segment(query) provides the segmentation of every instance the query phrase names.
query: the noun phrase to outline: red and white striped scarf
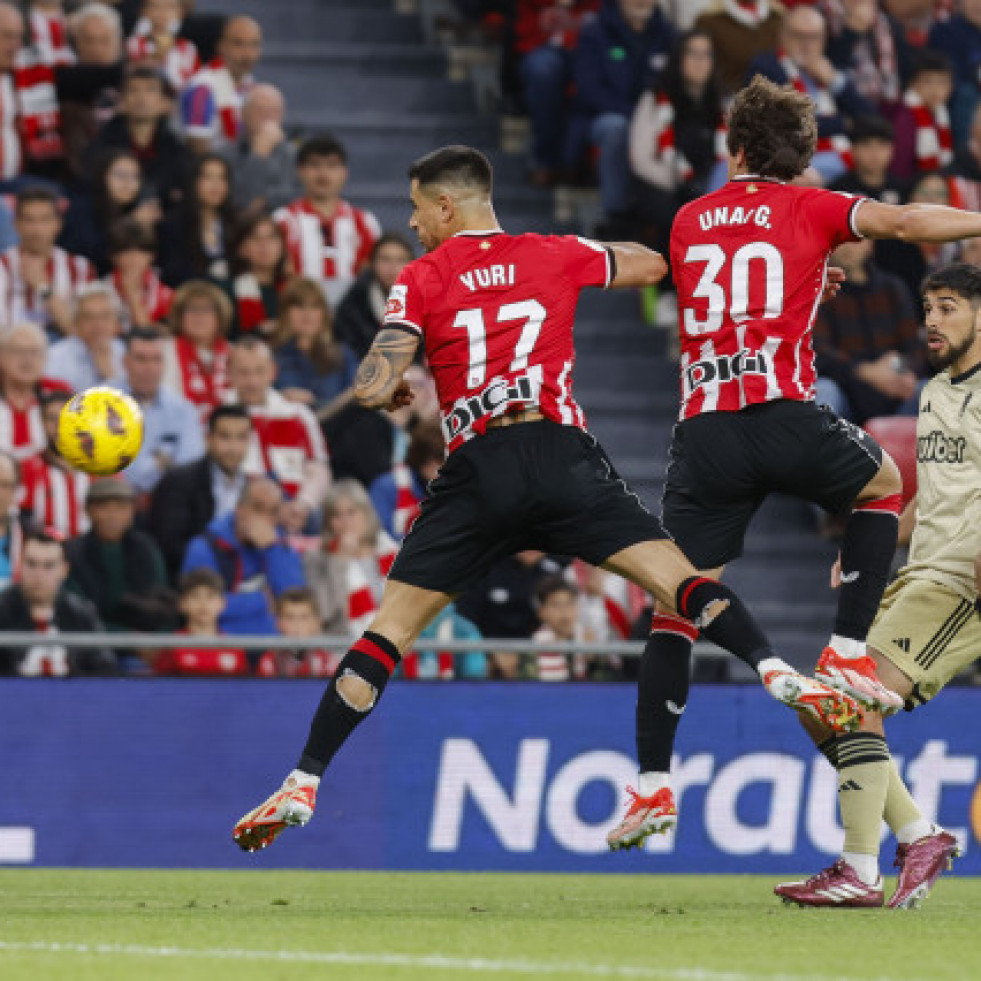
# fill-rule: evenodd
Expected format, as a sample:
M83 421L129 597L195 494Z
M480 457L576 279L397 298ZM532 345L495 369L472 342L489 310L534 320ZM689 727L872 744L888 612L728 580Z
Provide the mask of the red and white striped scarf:
M255 674L262 677L288 677L325 678L333 676L342 659L342 655L320 648L298 648L294 649L279 649L266 651L260 658L255 670Z
M908 90L904 97L904 102L913 117L915 128L915 144L916 166L918 171L931 171L940 169L950 164L953 159L953 144L949 113L945 105L932 110L925 105L916 91Z
M271 319L271 313L267 311L262 298L261 288L256 276L251 273L243 273L235 278L233 282L233 291L236 307L239 332L251 333L264 322Z
M896 103L900 97L899 72L896 48L889 17L879 9L871 29L867 34L858 38L852 49L849 77L862 96L874 103ZM819 6L826 19L829 33L836 38L845 28L845 12L842 0L821 0Z
M399 539L403 538L411 528L419 513L422 499L415 491L412 470L404 464L396 464L393 470L393 478L396 490L396 495L392 526L394 531Z
M21 271L22 258L19 247L13 246L0 256L0 317L6 316L9 324L25 320L41 323L47 322L48 316L45 303L37 294L36 290L24 281ZM71 255L59 247L54 247L46 265L47 279L53 293L67 299L73 299L78 289L95 278L95 270L89 260L81 256Z
M80 471L50 463L44 456L38 455L26 461L23 466L21 508L32 515L44 528L53 528L66 538L77 536L89 530L89 522L84 506L85 499L91 480L88 475Z
M784 52L779 57L780 64L795 90L810 97L815 106L815 113L819 120L823 116L835 116L839 114L834 96L826 86L820 86L812 80L812 89L805 83L797 66ZM842 133L830 136L818 137L816 153L836 153L846 167L851 168L852 160L850 139Z
M673 104L666 93L658 92L655 97L656 112L660 127L657 137L655 155L671 165L682 182L690 181L695 175L690 163L681 151L677 148L675 126L676 114ZM727 155L726 138L726 129L724 117L720 114L716 124L714 135L714 152L717 160L725 160Z
M188 39L175 37L173 43L162 60L162 71L179 94L202 67L196 46ZM155 65L160 63L159 47L155 38L148 33L139 33L140 25L137 25L137 32L127 40L126 51L128 60L137 64L148 61Z
M141 289L143 306L153 323L162 323L167 319L173 299L174 291L163 283L154 270L148 269L144 274ZM109 277L108 282L114 289L124 314L125 327L128 331L132 326L132 312L127 304L122 286L122 277L117 269Z
M349 629L353 635L359 635L367 629L371 622L377 609L378 601L369 578L366 574L361 562L350 558L346 564L347 612ZM384 531L380 531L376 540L375 548L378 576L382 580L387 576L397 554L398 546Z
M229 389L227 368L231 349L229 343L222 338L217 339L214 345L210 367L202 358L196 346L184 336L179 336L174 339L174 348L182 394L206 416L215 407L221 402L223 396Z
M751 28L759 28L770 15L771 8L768 0L724 0L724 10L733 20L742 25Z
M26 460L43 451L47 445L47 438L44 428L40 407L35 399L25 410L17 410L4 398L0 397L0 448L10 453L18 460Z
M0 177L7 179L19 176L28 161L47 163L63 156L63 144L61 134L61 115L56 93L54 72L51 66L42 62L37 52L31 48L24 48L17 54L13 70L0 76Z
M74 65L77 59L69 44L66 23L61 11L43 11L34 7L30 13L29 26L32 44L43 64L53 67Z

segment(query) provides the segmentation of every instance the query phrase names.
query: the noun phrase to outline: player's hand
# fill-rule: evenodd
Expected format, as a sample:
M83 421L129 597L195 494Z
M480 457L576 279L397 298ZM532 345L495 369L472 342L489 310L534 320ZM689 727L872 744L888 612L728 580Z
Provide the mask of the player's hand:
M834 298L840 290L841 286L847 279L847 275L844 269L833 266L829 266L827 272L827 276L821 302L826 302Z
M408 381L403 380L398 383L393 393L389 403L386 407L388 411L395 411L411 404L415 398L415 393L412 389Z
M840 552L830 571L830 587L833 589L838 589L841 584L841 556Z

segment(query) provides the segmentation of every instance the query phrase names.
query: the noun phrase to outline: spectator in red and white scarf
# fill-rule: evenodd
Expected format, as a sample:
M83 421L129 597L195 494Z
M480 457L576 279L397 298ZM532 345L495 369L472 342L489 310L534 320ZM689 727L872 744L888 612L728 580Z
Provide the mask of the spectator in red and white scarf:
M297 154L297 171L305 192L304 197L277 211L274 216L283 229L294 272L322 282L328 301L336 306L359 273L367 266L374 243L382 232L375 216L352 205L341 196L348 177L347 152L342 143L330 134L323 134L304 141Z
M892 116L895 133L895 151L892 164L893 173L899 178L910 181L918 174L946 169L954 162L954 150L949 111L947 105L953 90L954 81L952 64L945 55L924 49L918 56L915 68L901 105L896 108Z
M434 420L418 420L412 428L404 462L396 464L391 472L379 476L370 484L369 491L372 502L385 530L397 541L401 541L412 526L427 495L427 486L436 476L446 456L445 442L440 424Z
M231 319L231 306L225 293L216 286L204 281L192 280L176 291L172 303L169 318L171 337L164 352L166 365L163 384L196 405L203 421L231 390L228 372L228 365L231 348L226 338Z
M153 267L156 251L156 238L153 230L133 219L123 219L109 230L109 254L113 271L107 279L119 298L124 332L133 329L166 323L175 292L163 283Z
M31 323L17 324L0 334L0 449L10 452L16 459L23 460L43 451L47 443L38 396L41 387L48 347L45 333L38 325Z
M20 243L0 254L0 319L8 323L32 321L61 334L71 333L72 310L71 306L80 289L95 278L95 269L86 258L70 254L55 245L62 228L62 221L58 198L52 190L34 184L18 192L14 222Z
M645 222L655 229L651 240L656 247L666 248L670 226L679 207L704 193L713 168L726 157L725 128L721 94L716 76L712 39L700 29L683 34L676 43L664 72L655 88L644 93L632 117L630 133L630 157L632 170L637 180L637 199Z
M47 442L43 452L22 461L22 494L19 504L22 511L32 516L40 527L54 529L66 539L82 534L89 529L89 521L84 505L91 479L88 475L69 466L59 452L56 443L60 413L70 395L66 392L49 391L42 394L39 400L44 432Z
M321 547L304 553L303 560L306 581L316 595L324 633L356 636L369 625L377 609L385 579L397 553L397 545L381 527L366 491L356 480L341 480L334 484L324 501Z
M29 172L54 178L58 176L63 154L60 112L56 93L54 71L34 47L25 45L25 24L23 15L13 3L0 3L0 179L12 179Z
M326 678L333 676L342 658L340 653L309 645L309 639L323 634L316 595L309 587L294 587L283 591L276 599L275 606L277 629L282 636L296 638L299 643L295 648L269 650L262 654L256 666L255 674L262 677L303 677Z
M127 58L132 63L149 65L163 72L176 93L180 94L201 67L197 49L192 41L177 36L182 17L182 6L180 0L144 0L141 19L126 45Z
M253 334L269 339L276 333L281 293L288 281L288 258L282 231L269 214L261 209L252 209L239 219L230 247L230 279L222 283L233 304L232 338Z
M846 73L863 97L881 109L895 105L901 98L902 86L909 76L911 66L908 46L899 22L883 9L879 0L818 0L828 24L827 56L836 68Z
M75 55L68 42L68 33L62 0L31 0L29 7L29 24L31 45L37 50L42 63L53 67L75 64Z
M197 153L219 148L222 143L234 143L239 136L243 102L253 83L252 73L261 56L262 34L260 25L251 17L235 16L226 22L217 47L217 57L205 66L191 79L181 98L181 114L184 134Z

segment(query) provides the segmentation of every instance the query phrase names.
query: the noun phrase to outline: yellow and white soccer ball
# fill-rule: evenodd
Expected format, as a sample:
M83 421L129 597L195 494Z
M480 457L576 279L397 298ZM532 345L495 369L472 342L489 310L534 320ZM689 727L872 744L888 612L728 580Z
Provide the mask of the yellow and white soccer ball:
M91 388L74 396L61 410L58 426L57 448L66 461L77 469L93 475L105 476L117 473L131 464L142 446L144 431L143 413L132 396L107 386Z

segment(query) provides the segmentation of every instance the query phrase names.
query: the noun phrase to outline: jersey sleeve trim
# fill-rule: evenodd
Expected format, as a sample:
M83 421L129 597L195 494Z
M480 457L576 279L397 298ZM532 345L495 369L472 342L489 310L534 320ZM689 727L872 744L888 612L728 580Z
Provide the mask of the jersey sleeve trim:
M858 229L856 222L856 216L861 205L868 199L864 197L859 197L854 200L851 205L848 214L848 222L849 228L856 239L861 240L865 238Z
M607 289L611 287L617 275L617 268L616 257L612 247L608 246L604 248L607 256L607 278L603 288Z
M381 329L394 329L403 331L411 334L415 336L422 336L422 330L420 326L412 322L405 320L394 322L383 322Z

